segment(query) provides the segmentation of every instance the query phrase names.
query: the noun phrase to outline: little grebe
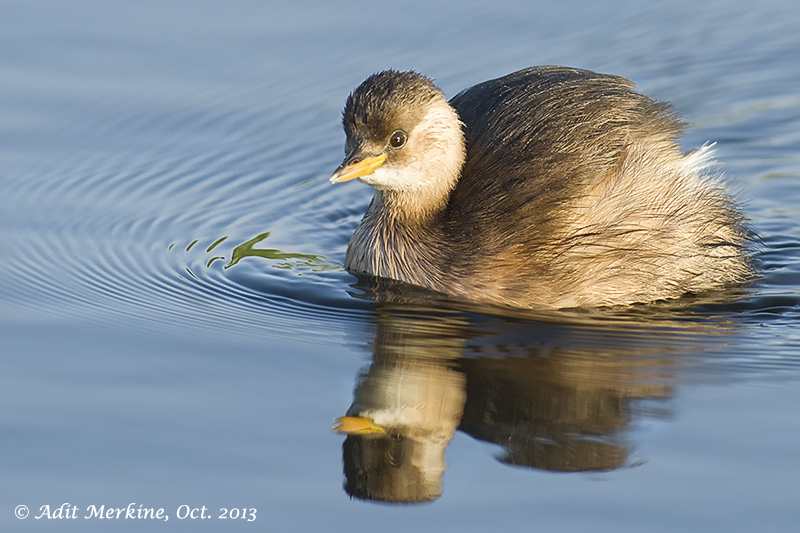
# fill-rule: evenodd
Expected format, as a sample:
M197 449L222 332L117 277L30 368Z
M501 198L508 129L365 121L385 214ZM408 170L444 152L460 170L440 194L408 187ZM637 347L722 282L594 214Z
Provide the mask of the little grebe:
M629 79L570 68L549 66L529 68L467 89L448 101L430 79L414 72L383 71L367 78L348 98L343 113L347 157L330 179L337 183L357 178L375 188L373 200L349 243L345 267L353 274L389 278L474 300L519 307L556 308L630 304L683 296L747 282L754 273L748 246L752 238L740 212L716 176L707 172L711 154L708 147L682 154L675 139L683 127L669 107L634 91Z

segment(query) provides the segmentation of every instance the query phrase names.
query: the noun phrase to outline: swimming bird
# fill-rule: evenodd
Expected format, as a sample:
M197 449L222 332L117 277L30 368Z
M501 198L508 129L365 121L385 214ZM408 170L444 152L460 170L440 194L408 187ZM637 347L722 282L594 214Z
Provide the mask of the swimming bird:
M346 158L330 179L335 183L358 179L374 188L374 196L347 248L345 268L355 275L397 280L461 298L522 308L560 308L626 305L679 297L746 283L755 273L748 248L754 236L718 174L713 172L710 146L682 154L677 139L683 127L672 108L635 91L633 82L625 78L566 67L545 66L528 68L466 89L448 101L432 80L416 72L388 70L371 75L348 96L343 113Z

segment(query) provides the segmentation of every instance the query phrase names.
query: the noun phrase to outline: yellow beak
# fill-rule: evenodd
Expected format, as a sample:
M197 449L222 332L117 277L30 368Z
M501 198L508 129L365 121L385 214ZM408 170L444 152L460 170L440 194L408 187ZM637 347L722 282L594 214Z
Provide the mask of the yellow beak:
M356 163L348 165L344 164L337 169L329 180L333 183L340 183L352 180L372 173L384 163L387 157L385 153L372 157L367 157Z
M354 417L345 416L336 419L336 424L332 430L337 433L343 433L351 435L357 435L380 434L387 433L384 428L374 423L373 419L360 417Z

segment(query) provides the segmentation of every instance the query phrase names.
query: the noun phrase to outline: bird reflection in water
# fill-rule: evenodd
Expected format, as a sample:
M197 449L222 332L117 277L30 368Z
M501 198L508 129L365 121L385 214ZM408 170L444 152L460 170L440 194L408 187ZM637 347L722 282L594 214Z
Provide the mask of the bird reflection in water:
M508 464L560 472L606 471L631 465L630 431L643 417L670 417L669 405L678 359L710 339L730 332L723 324L710 327L695 321L658 319L657 323L631 320L603 325L603 320L549 323L536 320L493 319L470 313L388 303L378 309L372 360L358 378L353 403L333 430L347 434L343 447L346 493L360 499L393 502L424 502L440 497L445 466L444 451L457 429L478 439L504 447L500 461Z
M466 397L466 377L461 369L459 360L464 341L459 318L405 316L388 313L379 315L372 363L360 378L355 390L353 402L345 417L339 419L336 431L348 433L344 446L345 490L353 496L367 499L402 502L429 501L441 495L441 478L445 470L444 451L461 421Z

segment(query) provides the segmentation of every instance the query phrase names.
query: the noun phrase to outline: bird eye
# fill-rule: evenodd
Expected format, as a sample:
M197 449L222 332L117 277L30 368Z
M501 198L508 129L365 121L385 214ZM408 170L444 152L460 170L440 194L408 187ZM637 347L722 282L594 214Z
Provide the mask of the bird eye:
M405 145L406 141L407 141L407 137L406 133L400 130L393 132L390 138L389 143L392 148L400 148Z

